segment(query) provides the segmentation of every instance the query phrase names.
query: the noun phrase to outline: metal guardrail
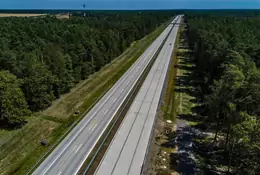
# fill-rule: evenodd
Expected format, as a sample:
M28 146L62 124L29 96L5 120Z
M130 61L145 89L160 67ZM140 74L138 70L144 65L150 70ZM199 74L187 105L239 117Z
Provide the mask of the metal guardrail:
M104 145L104 144L114 128L115 124L116 124L120 117L122 117L122 114L125 109L129 104L128 104L131 99L135 97L132 95L134 95L138 89L138 88L143 81L146 77L147 76L146 74L150 71L151 67L147 70L147 67L151 66L150 65L151 62L153 66L153 63L158 56L158 55L165 43L171 32L173 28L172 26L172 28L163 41L151 60L151 61L147 66L145 69L146 69L143 73L138 81L138 82L135 86L127 100L127 101L124 105L124 106L121 110L117 117L113 123L113 124L106 135L105 136L105 137L92 158L90 162L87 166L85 170L82 175L86 175L88 172L91 166L95 160L100 151Z
M105 136L105 137L102 142L98 148L98 149L92 158L90 162L83 173L83 175L86 175L89 170L89 169L95 160L100 151L104 145L104 144L114 128L115 125L118 121L121 116L122 118L122 114L125 109L129 104L130 100L134 97L133 96L135 93L138 87L142 81L145 77L143 76L145 73L140 77L140 78L134 89L131 93L129 98L128 98L126 103L125 103L123 107L120 111L120 112L117 116L111 127L108 132Z
M30 175L40 164L58 145L69 133L85 116L94 106L109 90L112 86L110 86L106 91L102 93L102 95L98 97L95 101L87 110L83 112L77 120L73 122L70 126L60 138L52 145L49 148L39 159L25 174L26 175ZM91 159L91 162L87 167L83 174L85 175L89 169L91 165L95 159L104 143L111 132L114 126L120 117L120 114L119 116L113 124L111 129L109 130L109 134L107 134L104 140L105 141L102 141L101 145L97 152L95 153L94 158ZM158 50L161 50L161 48L165 42L169 35L169 33L166 38L162 43ZM138 84L137 84L135 88L138 87ZM135 94L134 93L133 91L131 95ZM141 77L142 80L145 77ZM155 55L157 55L157 51ZM128 105L126 103L126 105L124 107ZM128 101L130 99L129 97Z
M156 111L156 116L154 120L152 130L149 141L146 151L145 156L145 160L144 158L143 165L141 171L141 173L139 174L143 175L146 168L145 169L146 165L147 155L148 155L149 149L151 145L152 140L154 135L154 130L156 123L159 110ZM165 93L165 87L167 84L167 82L169 74L167 73L165 80L163 84L163 90L161 94L158 106L161 106L163 98L163 94ZM173 60L171 59L168 66L167 71L168 72L170 67ZM177 26L175 25L179 23L174 23L172 30L173 30L174 26L175 27ZM175 50L175 46L176 42L175 40L174 47L173 51ZM174 52L171 54L171 58L174 53ZM177 20L180 18L179 16Z

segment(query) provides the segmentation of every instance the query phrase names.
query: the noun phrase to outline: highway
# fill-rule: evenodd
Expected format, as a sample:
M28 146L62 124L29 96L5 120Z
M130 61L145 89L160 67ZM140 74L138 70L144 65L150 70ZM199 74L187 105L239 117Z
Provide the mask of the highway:
M154 123L160 104L161 95L163 90L170 61L172 57L174 47L179 25L175 25L160 52L156 60L144 82L141 87L131 106L113 139L111 143L99 165L94 175L140 175L141 171L145 158ZM177 19L177 23L180 23L181 18L180 15Z
M40 165L32 174L35 175L73 175L77 174L79 170L108 126L113 118L120 108L123 103L131 92L135 85L165 39L169 33L173 25L169 25L138 59L129 69L115 84L99 101L88 113L81 121L63 140L52 152ZM176 18L172 21L175 22Z

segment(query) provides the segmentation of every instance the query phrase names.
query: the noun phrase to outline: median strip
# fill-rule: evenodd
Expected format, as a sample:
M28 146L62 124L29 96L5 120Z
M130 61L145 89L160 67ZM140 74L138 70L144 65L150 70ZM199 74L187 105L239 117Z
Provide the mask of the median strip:
M90 110L99 100L121 76L139 57L143 52L144 51L139 49L137 53L134 53L134 56L130 57L129 61L127 61L127 64L123 64L123 66L121 66L119 71L116 72L118 72L115 76L111 77L111 81L107 84L105 86L102 90L98 91L99 95L96 94L96 93L92 95L96 98L93 98L94 104L92 101L92 105L88 105L87 104L88 108L81 116L78 120L71 125L70 126L62 136L53 144L48 148L48 150L41 158L27 173L28 174L32 173L32 172L56 147L63 139L64 137L68 135L68 134L80 121ZM146 39L144 39L148 41L146 42L148 43L142 44L142 48L145 49L149 46L152 41L160 34L163 29L164 24L163 26L161 27L155 31ZM56 136L61 136L58 134L65 130L63 125L62 128L58 129L59 131ZM98 99L97 96L100 96L100 97ZM102 92L102 95L101 96L100 95ZM88 104L90 103L88 102L87 102ZM85 103L84 106L86 106Z
M94 173L96 168L101 160L112 139L124 118L124 117L132 103L141 86L149 72L152 66L163 46L170 33L171 32L169 32L157 51L144 71L144 72L141 77L138 81L136 85L128 96L127 98L112 121L104 133L106 133L107 134L103 134L94 148L92 152L82 167L79 172L79 174L92 174Z

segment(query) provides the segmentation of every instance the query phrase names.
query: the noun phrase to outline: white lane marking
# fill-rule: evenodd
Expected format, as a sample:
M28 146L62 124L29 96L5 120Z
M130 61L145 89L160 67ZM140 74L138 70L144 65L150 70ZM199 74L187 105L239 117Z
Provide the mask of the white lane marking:
M97 121L95 120L94 120L89 128L89 130L92 130L93 126L96 125Z
M105 115L108 111L108 108L104 113Z
M58 155L49 165L45 170L43 173L43 175L50 169L57 160L69 146L79 134L86 126L86 125L90 123L89 122L90 120L86 122L79 130L69 142L61 151ZM118 88L124 81L128 76L124 76L122 80L121 79L119 84L116 84L116 86L119 86L113 90L112 91L104 101L100 106L94 113L90 118L92 119L96 114L103 106L109 99L114 93ZM130 74L134 69L134 68L137 64L137 62L135 62L135 64L130 68L128 73ZM145 71L143 69L140 75ZM76 171L75 175L77 173L78 169L78 167ZM135 82L137 81L139 77L135 80ZM131 90L133 87L132 85ZM123 88L122 92L124 90ZM104 132L103 130L102 133ZM91 150L93 149L92 147ZM87 155L88 156L89 152ZM150 60L149 61L150 63Z
M73 149L72 152L77 148L77 144Z
M82 143L77 149L75 152L76 154L78 152L82 145Z
M63 153L74 140L84 128L88 125L90 121L96 114L99 110L108 100L117 89L116 87L115 89L111 91L107 98L102 102L100 106L94 113L90 118L90 120L86 121L86 122L79 130L69 142L61 151L58 155L45 170L43 173L43 175L49 170L56 161ZM129 74L133 71L135 66L139 63L141 59L138 59L138 61L134 63L131 67L127 72ZM119 87L124 81L127 78L127 73L126 75L126 76L123 76L122 80L120 80L119 84L114 84ZM152 52L148 52L146 56L146 57L150 57L150 54L155 54ZM162 43L159 41L161 40L157 38L153 44L157 42ZM145 71L143 70L142 70L140 75ZM135 81L136 82L139 77L139 75ZM149 48L147 50L151 49L151 47L147 47ZM150 62L150 59L148 59L148 62ZM85 156L87 157L89 153L88 151L88 154ZM78 167L76 171L77 173L78 169ZM133 87L132 85L131 90ZM104 131L103 129L102 134ZM93 148L92 146L91 151ZM152 50L156 50L154 49L152 49ZM120 106L122 104L121 102ZM155 47L157 47L156 45ZM163 39L163 36L162 37ZM99 136L100 138L100 135Z
M92 128L92 131L96 128L97 124Z
M58 175L59 175L63 172L59 172Z
M74 175L78 174L78 172L81 167L84 163L87 158L92 150L95 146L97 142L98 139L99 141L99 139L104 132L106 128L109 124L111 122L112 118L110 120L104 128L101 133L97 138L97 139L94 143L91 148L82 160L78 167L76 169L73 174ZM142 75L144 71L144 69L143 69L135 81L130 89L132 89L135 84L140 77L140 75ZM118 108L117 108L112 116L114 116L117 111L122 104L124 102L121 102ZM158 42L159 42L161 43L163 43L159 41L158 37L152 44ZM126 98L126 97L122 100L124 101ZM149 50L150 48L152 46L148 47ZM148 54L147 57L151 55L149 54ZM152 54L155 55L155 52ZM150 62L151 58L150 60L147 62ZM127 93L127 94L128 95L130 92ZM162 39L164 37L163 35ZM156 51L158 50L157 48ZM158 39L158 41L156 40ZM158 46L159 48L159 45Z
M77 147L77 145L75 146L74 147L72 150L73 151L69 153L64 159L60 165L60 167L61 167L72 153Z
M124 90L123 88L121 91L121 94Z
M116 97L113 101L113 104L117 99Z
M70 145L74 140L82 131L89 123L92 118L96 115L103 106L110 98L122 83L124 83L124 82L129 75L130 74L134 71L135 67L141 59L137 59L139 60L135 62L126 73L126 74L123 75L123 78L118 81L119 82L117 85L117 82L114 86L115 89L112 89L112 90L108 96L100 105L96 110L92 116L90 116L90 120L86 121L86 122L72 138L69 142L61 151L55 159L50 163L48 167L44 170L43 175L50 169L57 160ZM144 70L140 73L142 74L142 73ZM136 79L135 81L137 81ZM132 87L131 88L132 90Z

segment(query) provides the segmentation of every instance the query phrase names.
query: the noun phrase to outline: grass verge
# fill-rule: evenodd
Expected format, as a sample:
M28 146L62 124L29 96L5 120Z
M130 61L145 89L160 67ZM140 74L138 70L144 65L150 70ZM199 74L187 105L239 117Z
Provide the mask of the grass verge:
M169 142L169 138L165 135L165 120L174 120L173 110L174 110L173 106L174 98L173 94L174 94L175 81L176 71L174 65L175 65L177 60L176 49L178 47L180 38L180 31L179 29L175 43L174 53L172 55L171 62L169 66L168 73L166 81L165 90L162 99L162 105L161 110L159 110L157 119L156 119L154 135L151 142L151 145L148 152L147 159L146 163L144 167L144 174L154 174L167 175L172 173L169 169L170 165L170 161L171 159L169 155L176 152L176 151L175 147L169 147L163 144Z
M10 131L6 130L0 130L0 174L25 174L36 161L55 143L68 128L80 116L75 116L71 113L76 110L82 111L88 111L93 103L117 81L123 74L136 60L151 43L162 31L165 27L167 23L165 23L158 28L153 32L144 38L133 43L130 48L126 50L123 54L113 61L111 64L107 65L98 72L93 75L87 80L82 82L68 94L64 95L61 99L56 101L52 107L43 112L37 114L29 119L28 124L22 128ZM49 142L48 146L44 147L40 145L41 139L47 139ZM108 79L107 75L110 75Z
M184 49L179 48L177 49L176 50L176 61L174 67L175 67L174 78L174 83L172 86L172 102L173 100L172 107L172 111L171 115L173 116L173 120L175 120L179 114L180 115L190 114L192 113L191 109L195 105L190 101L195 98L193 97L188 93L193 87L186 82L187 80L185 79L190 78L188 74L191 74L191 70L190 70L194 65L190 63L183 61L183 59L188 59L184 57L186 56L189 51L190 50ZM185 41L179 36L179 40L180 45L183 45ZM182 26L179 32L179 35L183 34L185 32L183 27ZM184 55L186 55L185 56L181 56Z
M176 108L174 108L175 104L175 100L174 91L176 81L175 79L177 72L174 65L178 62L176 50L179 44L180 40L180 29L178 32L176 41L173 56L172 54L172 59L171 64L169 68L166 89L163 100L163 106L164 116L165 120L169 120L174 121L176 116Z

